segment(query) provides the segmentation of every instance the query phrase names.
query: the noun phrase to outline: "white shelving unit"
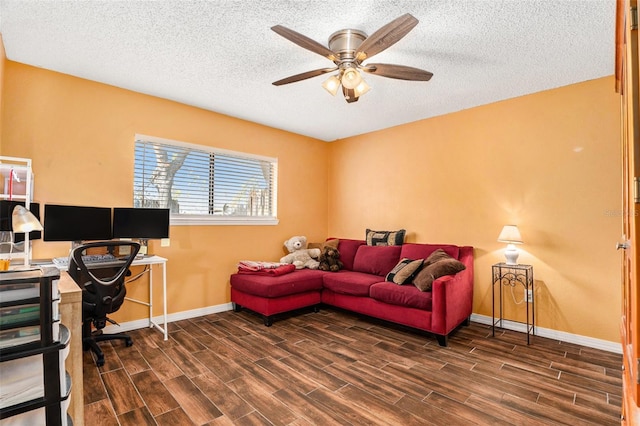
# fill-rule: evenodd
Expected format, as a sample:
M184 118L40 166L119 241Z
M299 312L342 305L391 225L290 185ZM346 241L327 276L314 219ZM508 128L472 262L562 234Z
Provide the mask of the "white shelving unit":
M32 159L4 156L0 156L0 177L3 190L0 194L0 200L6 200L23 202L28 211L33 198L33 182ZM30 244L28 232L24 239L23 246L21 250L16 251L16 244L10 251L10 255L11 259L24 259L24 264L28 265L30 258ZM0 240L4 245L14 241L4 241L9 238L4 238ZM4 250L0 250L0 255L5 256Z

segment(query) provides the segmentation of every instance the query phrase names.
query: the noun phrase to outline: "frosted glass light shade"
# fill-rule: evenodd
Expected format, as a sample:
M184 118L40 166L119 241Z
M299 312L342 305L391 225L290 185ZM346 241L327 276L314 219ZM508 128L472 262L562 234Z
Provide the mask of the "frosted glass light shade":
M335 96L340 86L340 80L339 78L335 76L331 76L322 84L323 88L328 91L331 95Z
M27 233L33 231L42 231L43 227L35 216L29 211L24 207L19 205L14 208L12 215L12 228L14 233Z
M354 89L362 82L362 78L359 72L354 68L349 67L345 70L343 74L341 82L343 86L349 89Z
M362 78L360 83L354 90L356 97L360 97L362 95L366 93L371 89L364 79L363 80Z

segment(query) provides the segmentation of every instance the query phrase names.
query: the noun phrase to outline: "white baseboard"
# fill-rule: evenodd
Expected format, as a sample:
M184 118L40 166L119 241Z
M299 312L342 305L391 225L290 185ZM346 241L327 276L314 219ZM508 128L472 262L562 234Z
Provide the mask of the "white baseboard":
M537 336L543 337L584 346L605 351L622 354L622 348L620 343L603 340L540 327L535 327L535 332ZM167 321L171 322L203 316L215 313L225 312L233 309L232 302L218 305L170 314L167 317ZM149 327L149 321L146 319L142 319L123 323L118 326L110 325L104 329L105 333L113 333L134 330ZM507 320L503 320L503 325L505 329L526 333L526 324ZM477 322L482 324L491 325L493 319L487 316L476 314L471 314L471 321ZM163 321L162 316L157 316L152 319L161 326Z
M186 319L189 319L216 313L232 310L233 306L231 302L223 304L217 305L186 311L179 312L167 315L167 321L168 323ZM149 319L141 319L122 323L119 326L111 325L104 328L104 333L113 333L129 331L149 327ZM162 326L163 322L163 316L153 316L153 321Z
M610 352L622 354L622 348L620 343L603 340L545 328L539 327L535 327L535 334L538 336L560 341L602 350ZM526 333L526 324L507 320L503 320L503 327L506 329ZM471 321L477 322L483 324L492 325L492 317L476 314L471 314Z

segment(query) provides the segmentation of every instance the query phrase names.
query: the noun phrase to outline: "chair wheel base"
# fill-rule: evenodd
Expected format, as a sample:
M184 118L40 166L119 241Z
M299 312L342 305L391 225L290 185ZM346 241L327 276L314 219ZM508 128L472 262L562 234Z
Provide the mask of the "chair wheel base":
M83 325L83 335L82 346L84 351L91 351L95 356L95 362L98 367L104 366L105 360L104 354L98 343L113 340L121 340L125 345L125 347L129 347L133 346L134 341L129 335L124 333L106 334L102 333L102 330L98 330L93 332L91 330L91 321L85 321Z

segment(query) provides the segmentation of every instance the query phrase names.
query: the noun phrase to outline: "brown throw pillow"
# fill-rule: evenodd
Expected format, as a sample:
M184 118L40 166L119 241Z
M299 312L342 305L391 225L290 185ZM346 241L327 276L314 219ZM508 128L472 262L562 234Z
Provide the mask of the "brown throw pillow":
M441 260L446 259L452 259L452 257L443 250L441 249L437 249L428 256L424 263L425 266L427 266Z
M431 291L433 281L445 275L453 275L467 268L462 262L461 262L445 254L447 257L427 265L429 257L424 267L418 273L413 280L413 284L420 290L424 292L427 291Z
M318 243L308 243L307 248L311 249L317 248L320 249L321 254L323 252L325 247L329 247L334 249L338 249L339 239L331 239L326 241Z

